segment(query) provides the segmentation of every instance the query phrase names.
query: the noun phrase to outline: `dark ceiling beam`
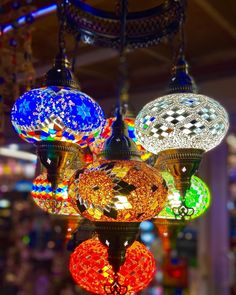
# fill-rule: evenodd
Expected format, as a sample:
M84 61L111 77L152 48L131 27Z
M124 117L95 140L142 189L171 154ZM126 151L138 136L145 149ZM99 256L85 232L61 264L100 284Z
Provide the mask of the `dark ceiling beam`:
M209 16L210 17L219 25L232 37L235 39L236 39L236 29L220 12L211 4L208 1L204 0L194 0L196 4L197 5L203 9ZM222 3L222 5L228 5L224 3L224 4ZM228 2L226 1L221 1L224 2Z
M89 50L85 53L79 54L76 60L75 68L76 72L84 73L82 72L84 71L86 75L86 71L85 67L90 65L97 64L110 60L117 57L118 56L118 52L112 49L108 48L98 48L90 50ZM52 66L52 63L44 65L43 65L34 69L36 70L35 75L35 79L41 78ZM23 81L24 77L24 75L19 74L18 79L19 82ZM97 73L93 72L93 76L95 75L97 78L99 75L99 66L97 72ZM104 78L104 75L100 75L100 78Z
M144 93L153 90L157 90L164 93L167 89L170 78L170 72L163 69L161 72L157 71L155 76L152 70L148 75L148 68L144 75L140 71L140 74L133 76L130 80L130 92L132 97L139 93ZM191 73L196 80L197 84L206 83L204 82L210 81L219 80L235 76L236 58L232 60L210 64L205 65L201 64L191 67ZM94 97L99 100L104 99L115 97L115 83L108 83L96 80L92 80L83 81L83 91L87 92ZM139 82L142 81L142 83Z
M167 58L169 57L162 55L164 54L160 54L157 50L156 48L156 50L145 48L140 50L144 51L143 52L152 57L156 60L159 61L166 62L170 62L170 58Z

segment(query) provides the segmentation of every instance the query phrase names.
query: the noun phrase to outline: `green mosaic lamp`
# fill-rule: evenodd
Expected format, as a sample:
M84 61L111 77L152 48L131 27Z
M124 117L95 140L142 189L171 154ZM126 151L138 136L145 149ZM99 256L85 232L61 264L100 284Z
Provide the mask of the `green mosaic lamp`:
M162 172L162 175L166 182L168 187L169 191L167 199L167 204L158 215L156 218L160 220L160 219L171 220L184 220L186 221L195 219L199 217L205 213L209 207L211 202L211 195L209 189L205 183L201 179L196 176L192 176L191 181L191 185L184 198L180 194L178 190L175 187L174 177L170 173L166 172Z

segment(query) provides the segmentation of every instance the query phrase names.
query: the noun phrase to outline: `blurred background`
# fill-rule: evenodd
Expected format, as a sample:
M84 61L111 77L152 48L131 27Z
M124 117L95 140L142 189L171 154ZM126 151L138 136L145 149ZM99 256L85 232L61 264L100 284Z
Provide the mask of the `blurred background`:
M65 248L62 222L48 215L35 206L30 197L32 181L37 173L37 158L33 147L20 140L13 130L10 123L10 110L16 98L26 90L41 83L43 74L51 67L57 48L57 39L58 25L55 1L24 0L20 1L0 0L0 274L1 295L64 295L87 294L73 284L67 269L70 245ZM224 143L205 156L199 174L210 187L212 194L212 205L206 215L182 228L174 234L177 239L172 245L171 255L165 255L165 236L150 222L143 223L140 238L152 251L157 261L157 272L155 278L149 288L139 294L154 295L236 295L236 99L236 2L232 0L188 0L186 26L186 56L201 93L214 98L222 103L229 113L230 119L230 130ZM90 41L83 43L75 41L72 35L68 34L66 40L69 58L73 61L74 68L83 90L97 100L109 116L115 101L118 70L118 53L114 49L92 46ZM149 101L166 92L172 65L171 49L167 39L158 45L129 51L127 55L130 102L136 113ZM137 11L154 7L164 1L154 0L146 1L130 0L131 10ZM97 8L113 11L118 1L89 0L83 1ZM75 234L74 238L78 243L90 236L93 230L90 225L81 224L81 234Z

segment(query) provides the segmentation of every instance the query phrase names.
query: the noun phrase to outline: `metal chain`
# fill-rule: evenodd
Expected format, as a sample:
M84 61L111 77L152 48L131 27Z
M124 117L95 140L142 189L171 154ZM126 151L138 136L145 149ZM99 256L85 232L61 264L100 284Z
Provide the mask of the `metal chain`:
M72 68L72 72L75 72L75 68L77 63L77 59L78 55L77 54L79 46L80 41L81 39L81 35L79 36L75 39L75 43L73 53L72 63L72 67L70 68Z
M65 14L65 10L66 4L64 0L61 0L59 4L58 3L59 16L60 14L59 20L60 26L59 24L58 40L59 48L59 52L61 55L65 55L66 51L65 36L66 21Z
M185 51L185 32L184 28L186 15L185 12L186 7L185 0L182 0L181 2L184 7L185 5L185 9L184 9L182 14L181 17L180 23L179 36L179 43L180 41L179 48L179 53L180 55L184 55Z
M121 1L120 12L120 38L119 59L119 75L118 92L118 96L117 107L120 108L121 104L121 99L123 96L126 91L127 93L127 67L126 52L125 54L127 42L126 37L126 26L127 22L128 6L128 0L123 0Z

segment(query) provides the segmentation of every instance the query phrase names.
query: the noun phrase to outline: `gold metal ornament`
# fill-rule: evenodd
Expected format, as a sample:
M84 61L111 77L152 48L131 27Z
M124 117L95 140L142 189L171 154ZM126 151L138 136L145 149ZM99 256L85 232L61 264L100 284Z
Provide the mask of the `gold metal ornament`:
M47 169L48 180L52 183L52 188L55 190L58 185L60 181L62 181L64 175L64 171L70 167L77 156L80 158L80 161L83 161L83 153L81 148L77 145L69 142L49 141L41 141L36 143L37 153L43 166Z
M162 171L166 171L172 174L173 178L174 177L176 189L180 192L181 196L185 197L187 189L190 189L191 183L191 177L195 174L199 167L204 151L200 149L185 148L183 149L170 149L162 151L159 154L158 159L155 165L156 168Z

